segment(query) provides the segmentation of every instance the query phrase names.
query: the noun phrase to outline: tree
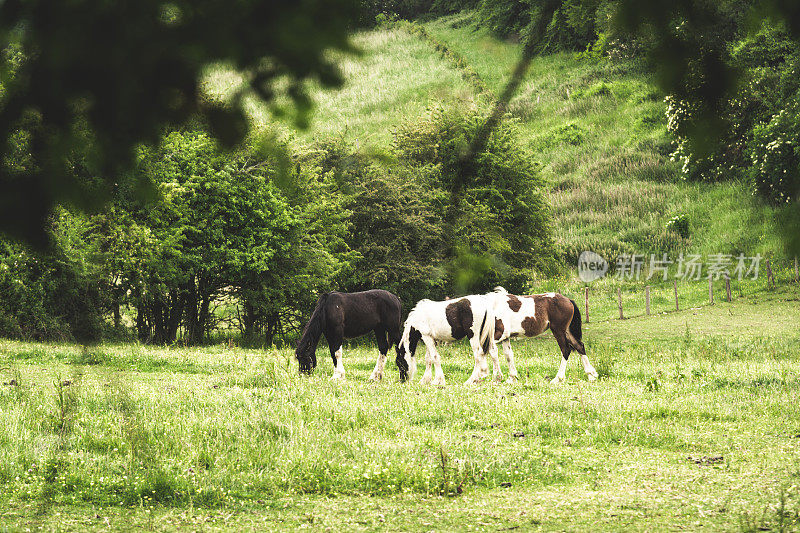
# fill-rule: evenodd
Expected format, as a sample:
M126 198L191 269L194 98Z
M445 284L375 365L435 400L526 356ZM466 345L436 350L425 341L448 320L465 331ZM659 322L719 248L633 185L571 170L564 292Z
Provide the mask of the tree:
M243 0L234 5L221 0L111 2L32 0L6 0L0 6L0 231L41 245L45 240L46 221L56 204L71 203L83 209L96 208L109 199L116 184L135 175L128 172L135 164L135 147L144 141L155 144L165 127L185 126L197 113L205 118L219 140L229 147L242 139L248 128L242 109L243 96L250 93L264 101L272 101L277 90L275 80L288 80L287 94L293 99L300 125L305 121L309 103L302 81L315 78L328 87L342 82L340 74L324 53L330 48L351 51L347 36L360 11L357 0L313 0L266 2ZM200 88L202 72L212 63L225 62L245 73L246 83L227 106L205 99ZM75 172L76 160L87 167L90 181ZM22 153L25 165L9 155Z
M478 145L474 142L483 131L486 118L478 114L434 109L424 120L404 124L395 135L394 146L399 159L421 176L423 187L431 183L449 193L464 183L463 192L455 197L455 203L443 202L445 255L450 263L451 291L483 291L503 282L511 292L524 291L535 275L553 273L558 262L550 228L550 213L542 192L543 183L534 162L519 146L515 136L513 122L501 122L471 156L469 165L464 165L464 154Z

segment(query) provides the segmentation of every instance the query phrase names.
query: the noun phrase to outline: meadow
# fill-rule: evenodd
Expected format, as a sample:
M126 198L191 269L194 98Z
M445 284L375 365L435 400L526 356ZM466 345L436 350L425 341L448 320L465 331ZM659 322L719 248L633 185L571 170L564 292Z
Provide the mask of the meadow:
M752 297L657 316L589 323L583 331L587 349L601 379L588 383L577 360L570 362L564 386L548 385L558 367L558 349L550 334L514 344L521 381L512 385L488 382L472 387L463 386L473 364L465 342L442 348L447 386L440 389L400 383L392 362L382 383L368 382L377 351L368 343L345 347L346 380L331 381L332 363L320 346L320 364L312 377L300 377L290 349L246 350L230 345L191 348L109 344L95 347L4 341L0 342L0 531L140 529L161 530L295 530L634 530L796 530L800 525L800 330L800 289L785 284L774 291L753 292Z
M679 282L680 311L674 311L672 282L620 282L609 277L590 285L590 314L583 340L601 379L590 383L573 356L563 386L551 386L561 356L551 334L513 344L521 381L464 386L473 364L466 342L441 347L447 385L441 389L400 382L391 356L383 382L368 382L377 353L370 339L347 343L344 354L346 380L331 381L332 367L324 345L318 349L319 366L311 377L300 377L291 346L245 350L234 342L196 347L111 343L92 346L0 340L0 531L187 530L617 531L621 530L800 531L800 288L786 262L776 228L775 209L757 203L745 182L686 183L671 158L662 100L644 69L636 61L598 62L569 52L535 58L506 117L545 178L555 237L565 272L583 250L595 250L611 261L622 252L760 253L773 259L778 288L768 289L764 279L733 283L733 302L723 302L723 281L714 282L716 303L709 306L707 282ZM337 92L310 87L316 107L308 130L274 122L274 111L250 103L252 121L299 149L339 136L378 161L390 160L393 129L442 105L487 112L521 52L520 43L498 40L464 14L415 24L380 28L354 36L360 55L340 57L347 84ZM570 277L533 280L530 292L561 291L576 300L582 312L584 284ZM205 90L223 99L242 83L237 74L218 66L209 71ZM686 236L668 229L667 222L677 215L689 221ZM644 284L652 286L652 316L644 316ZM621 289L627 320L617 320L617 289Z

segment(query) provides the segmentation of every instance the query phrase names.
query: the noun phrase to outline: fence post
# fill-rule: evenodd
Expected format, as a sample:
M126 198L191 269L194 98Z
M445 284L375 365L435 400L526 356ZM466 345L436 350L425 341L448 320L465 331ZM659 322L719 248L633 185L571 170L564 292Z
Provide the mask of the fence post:
M709 276L708 280L709 284L709 298L710 304L714 304L713 293L713 282L711 277Z
M619 315L619 319L624 319L622 302L621 295L621 291L619 287L617 290L618 299Z
M590 322L589 321L589 296L588 298L589 290L589 286L585 287L585 309L586 323Z
M731 293L730 278L728 274L726 272L725 277L725 282L726 294L727 302L731 302Z
M766 263L768 279L768 286L770 289L774 287L774 279L771 267L770 260L768 259L767 258Z
M650 287L649 285L645 287L646 305L646 315L650 316Z
M798 273L798 259L796 255L794 258L794 273L795 281L796 283L800 283L800 277Z
M677 280L674 280L674 289L675 305L676 311L679 311L678 290L677 292Z

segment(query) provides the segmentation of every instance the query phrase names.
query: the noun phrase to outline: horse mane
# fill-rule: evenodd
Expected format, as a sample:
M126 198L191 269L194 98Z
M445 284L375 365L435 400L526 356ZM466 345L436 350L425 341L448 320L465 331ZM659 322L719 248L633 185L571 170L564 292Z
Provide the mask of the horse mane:
M322 333L325 320L325 303L330 293L323 293L319 298L317 304L309 321L306 325L302 335L298 342L295 353L302 371L310 374L316 364L314 355L320 337Z
M496 286L493 290L495 293L506 294L509 292L503 287L501 286Z

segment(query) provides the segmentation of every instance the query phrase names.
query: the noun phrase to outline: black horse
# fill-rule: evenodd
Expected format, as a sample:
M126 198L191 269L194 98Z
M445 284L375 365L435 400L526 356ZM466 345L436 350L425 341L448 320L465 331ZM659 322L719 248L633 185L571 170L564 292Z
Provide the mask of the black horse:
M380 353L370 379L377 381L382 379L387 355L390 346L397 347L401 334L401 301L397 296L387 291L376 289L362 292L348 293L332 292L322 294L319 298L315 309L301 336L296 349L296 354L301 372L310 374L316 366L316 349L320 336L324 334L327 340L334 365L333 379L343 378L345 373L342 361L342 346L344 338L355 338L374 331ZM408 367L404 359L398 355L396 361L400 370L401 381L406 379Z

